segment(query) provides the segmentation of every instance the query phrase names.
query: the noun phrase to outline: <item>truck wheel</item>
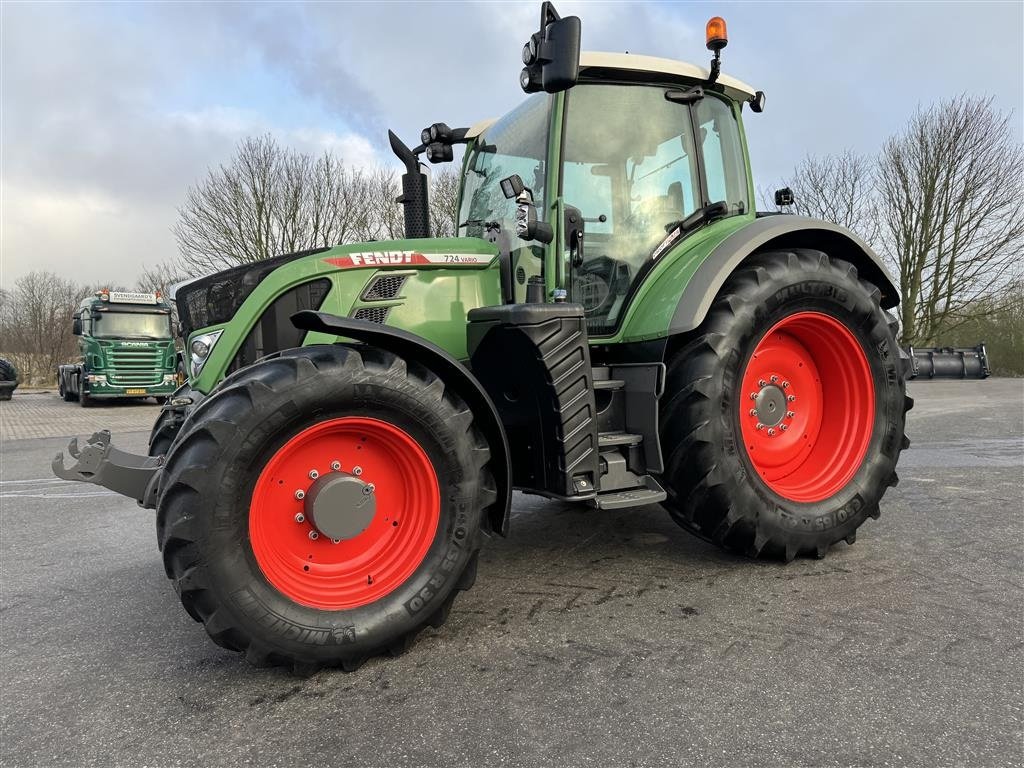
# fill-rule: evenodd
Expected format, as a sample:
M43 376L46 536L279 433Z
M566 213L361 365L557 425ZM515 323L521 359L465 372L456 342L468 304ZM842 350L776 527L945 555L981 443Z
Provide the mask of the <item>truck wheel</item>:
M442 625L457 591L473 585L484 509L496 499L487 464L490 454L467 406L430 371L376 348L323 345L290 350L238 372L193 410L167 456L158 505L157 532L166 570L187 610L220 646L243 652L256 665L285 665L304 673L325 665L354 670L368 657L382 653L400 654L425 625Z
M17 381L17 371L14 365L8 360L4 358L0 358L0 381L7 382Z
M905 395L904 366L895 340L896 320L879 306L880 291L860 278L854 265L814 250L762 253L728 279L699 330L670 356L661 414L661 440L666 449L667 509L681 526L724 547L750 555L784 557L788 562L800 553L823 557L831 545L842 540L852 543L866 517L878 518L881 495L898 482L895 467L901 451L910 444L904 434L905 416L913 401Z

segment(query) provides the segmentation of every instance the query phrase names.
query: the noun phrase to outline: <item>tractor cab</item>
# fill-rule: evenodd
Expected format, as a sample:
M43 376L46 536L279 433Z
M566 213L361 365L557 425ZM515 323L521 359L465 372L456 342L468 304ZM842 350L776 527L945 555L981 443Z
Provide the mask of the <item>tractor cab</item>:
M717 219L753 215L753 198L740 115L743 104L756 96L750 87L730 78L720 78L716 87L708 85L709 72L693 65L651 57L603 53L582 53L576 85L558 94L536 93L501 119L469 128L458 217L459 234L491 239L508 252L512 302L549 300L556 292L585 307L589 334L612 334L621 322L628 301L659 256L690 233ZM522 201L507 198L501 182L516 176L527 194ZM530 206L538 226L516 233L516 220L524 204ZM529 282L543 282L543 291L528 293Z

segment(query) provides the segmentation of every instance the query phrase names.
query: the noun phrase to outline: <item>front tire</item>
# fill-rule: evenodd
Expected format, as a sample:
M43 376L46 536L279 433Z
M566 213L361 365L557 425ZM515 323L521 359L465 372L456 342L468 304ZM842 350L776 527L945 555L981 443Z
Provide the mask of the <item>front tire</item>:
M188 408L184 406L173 406L169 404L175 400L186 400L192 395L192 389L185 384L178 387L169 398L157 398L158 402L162 399L165 403L151 430L148 447L148 456L154 456L165 455L176 438L187 416Z
M352 670L371 655L402 652L425 625L440 626L458 590L470 588L474 579L484 510L495 498L486 465L490 454L467 406L430 371L375 348L334 345L296 348L242 370L195 408L167 456L158 505L158 539L168 573L186 609L220 646L243 652L256 665L286 665L303 672L327 665ZM327 481L335 484L335 506L317 507ZM346 509L346 519L315 519L335 508ZM374 511L356 514L361 499L373 499Z
M667 454L665 477L669 498L665 506L683 528L736 552L792 559L800 553L823 557L831 545L843 540L852 543L865 519L879 516L879 500L898 480L895 469L901 451L909 444L904 433L906 411L913 403L905 394L904 367L895 339L896 321L879 306L879 288L859 279L855 266L816 250L762 253L728 279L699 330L670 357L661 415L661 438Z

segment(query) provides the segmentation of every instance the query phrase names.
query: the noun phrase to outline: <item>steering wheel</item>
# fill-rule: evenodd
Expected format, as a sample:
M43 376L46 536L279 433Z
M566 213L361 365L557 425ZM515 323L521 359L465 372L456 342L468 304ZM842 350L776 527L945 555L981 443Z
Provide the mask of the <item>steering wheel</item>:
M617 299L626 290L618 290L624 279L627 285L629 280L629 267L623 262L602 255L590 258L573 271L573 300L582 304L586 315L607 315Z

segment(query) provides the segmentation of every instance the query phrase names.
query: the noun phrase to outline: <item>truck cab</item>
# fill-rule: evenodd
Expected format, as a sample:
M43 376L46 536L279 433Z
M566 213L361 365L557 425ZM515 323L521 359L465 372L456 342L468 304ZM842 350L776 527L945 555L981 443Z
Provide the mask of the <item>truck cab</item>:
M72 333L77 337L80 356L78 362L58 367L58 387L61 395L66 401L78 400L84 408L101 399L153 397L161 400L172 394L177 385L177 355L172 330L172 309L159 292L144 293L104 290L82 300L73 317Z

